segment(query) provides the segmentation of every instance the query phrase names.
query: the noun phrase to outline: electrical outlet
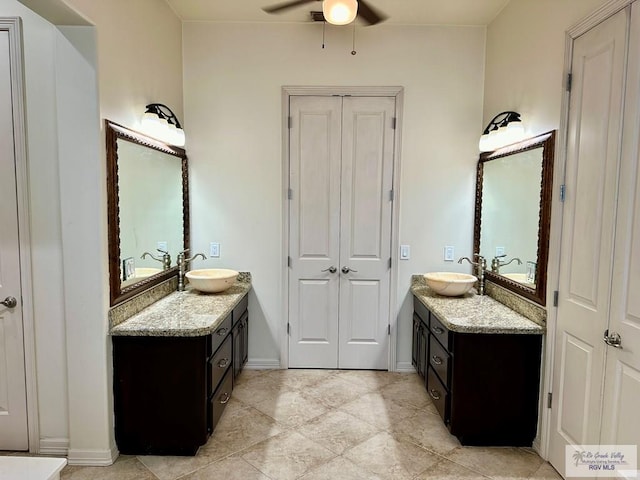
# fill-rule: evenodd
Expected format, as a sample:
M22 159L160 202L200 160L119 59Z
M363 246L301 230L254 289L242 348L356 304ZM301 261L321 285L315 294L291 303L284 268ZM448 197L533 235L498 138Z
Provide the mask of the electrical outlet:
M156 248L165 252L168 252L168 245L166 241L159 241L157 242L157 246Z
M220 256L220 244L216 242L211 242L210 245L210 257L219 258Z
M410 246L408 245L401 245L400 248L400 259L402 260L406 260L410 258Z
M445 246L444 249L444 261L451 262L449 261L454 261L454 247L452 246Z
M497 246L495 250L495 253L496 257L504 256L506 252L506 250L504 246Z

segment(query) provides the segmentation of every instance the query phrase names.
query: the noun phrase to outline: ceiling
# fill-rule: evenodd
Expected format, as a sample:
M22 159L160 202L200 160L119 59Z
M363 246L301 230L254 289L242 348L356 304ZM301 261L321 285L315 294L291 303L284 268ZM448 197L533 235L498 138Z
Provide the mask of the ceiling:
M389 17L385 24L406 25L487 25L492 21L510 0L368 0L371 5ZM178 16L184 21L243 22L310 22L310 10L321 10L320 0L308 5L304 5L277 15L269 15L262 11L262 7L283 2L286 0L166 0Z

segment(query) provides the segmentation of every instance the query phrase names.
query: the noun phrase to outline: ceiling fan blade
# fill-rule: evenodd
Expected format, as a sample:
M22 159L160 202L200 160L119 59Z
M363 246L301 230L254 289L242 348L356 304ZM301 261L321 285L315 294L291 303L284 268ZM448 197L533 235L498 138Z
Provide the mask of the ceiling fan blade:
M387 19L388 17L379 11L370 6L365 0L358 0L358 15L363 21L369 25L374 25L383 21Z
M294 0L286 2L280 3L262 8L267 13L277 13L302 5L315 2L319 0Z

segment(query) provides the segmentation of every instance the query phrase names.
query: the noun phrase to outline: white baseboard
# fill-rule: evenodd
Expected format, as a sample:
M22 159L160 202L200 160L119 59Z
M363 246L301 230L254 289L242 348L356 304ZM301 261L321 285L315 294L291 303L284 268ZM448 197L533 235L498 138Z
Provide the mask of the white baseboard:
M396 365L396 370L397 372L406 373L415 373L415 369L411 363L412 362L397 362Z
M280 360L276 359L249 359L245 365L244 368L251 370L274 369L281 369Z
M69 445L69 439L61 437L59 438L51 437L53 438L41 438L40 441L39 454L44 455L61 456L65 457L68 455Z
M110 450L90 450L68 449L68 465L94 466L108 466L113 464L119 455L119 452L114 443Z

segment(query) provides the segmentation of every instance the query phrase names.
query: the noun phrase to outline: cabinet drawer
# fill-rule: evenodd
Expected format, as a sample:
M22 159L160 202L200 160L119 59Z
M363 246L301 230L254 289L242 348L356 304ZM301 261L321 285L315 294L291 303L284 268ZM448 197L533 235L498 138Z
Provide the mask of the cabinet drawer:
M232 315L232 321L234 326L238 322L244 313L248 308L248 295L245 295L236 306L233 310Z
M449 341L450 333L448 329L442 324L434 314L431 314L430 319L430 329L434 337L450 352L450 345Z
M232 339L231 335L227 335L226 339L209 361L210 377L210 385L209 394L217 387L228 368L232 362Z
M449 423L449 392L439 379L432 368L429 367L427 377L427 390L432 402L443 419L446 425Z
M209 341L208 350L208 358L215 352L217 351L220 346L225 340L226 336L231 332L232 324L232 314L230 313L222 322L214 332L208 337Z
M431 367L437 374L446 387L450 389L448 371L450 360L450 356L446 350L440 344L433 335L428 336L430 340L429 349L429 363Z
M429 325L429 321L430 315L429 311L418 299L414 297L414 313L420 317L424 324L425 323L428 327Z
M232 369L227 369L222 381L209 400L208 416L209 416L208 426L209 432L213 432L220 419L225 408L231 397L233 378Z

